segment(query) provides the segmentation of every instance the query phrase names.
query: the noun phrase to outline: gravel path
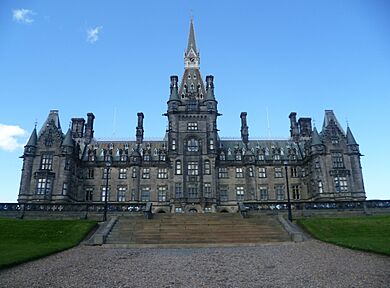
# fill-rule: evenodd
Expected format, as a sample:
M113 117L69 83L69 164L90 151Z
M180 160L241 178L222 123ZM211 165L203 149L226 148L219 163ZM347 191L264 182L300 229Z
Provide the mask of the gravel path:
M48 257L5 270L0 272L0 287L161 287L165 288L172 287L389 287L390 279L390 257L349 250L314 240L310 240L302 243L292 243L272 244L253 247L177 249L114 249L82 246Z

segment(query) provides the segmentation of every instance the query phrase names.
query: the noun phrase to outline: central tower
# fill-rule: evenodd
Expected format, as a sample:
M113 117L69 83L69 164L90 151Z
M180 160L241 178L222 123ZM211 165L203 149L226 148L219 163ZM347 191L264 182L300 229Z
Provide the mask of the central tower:
M217 182L215 164L219 139L217 132L217 119L218 115L217 102L214 95L214 77L210 75L205 77L207 81L203 82L200 70L200 55L196 45L194 26L191 19L187 48L184 55L184 72L180 84L177 76L170 76L170 94L166 116L168 117L168 124L169 157L174 165L173 176L175 207L185 210L214 210L217 198L216 187Z

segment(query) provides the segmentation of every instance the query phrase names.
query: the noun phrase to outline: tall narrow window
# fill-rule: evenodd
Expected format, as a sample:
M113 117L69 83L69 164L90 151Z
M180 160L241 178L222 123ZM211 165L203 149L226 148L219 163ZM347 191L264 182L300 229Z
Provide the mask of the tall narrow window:
M297 178L298 176L298 174L297 167L290 167L291 177L293 178Z
M40 169L45 170L50 170L52 169L53 159L53 155L49 154L43 154L41 160L41 162Z
M280 201L283 200L284 200L284 186L282 185L277 185L275 186L276 200Z
M110 179L111 177L111 169L105 168L103 168L102 173L102 179L108 179L106 178Z
M253 167L248 167L248 176L250 177L254 177L254 172Z
M117 191L117 201L122 202L126 201L126 195L127 187L123 186L119 186Z
M334 178L335 188L336 192L348 192L348 185L347 178L345 177L341 177L337 176L335 177Z
M71 166L72 162L70 158L66 158L65 161L64 171L65 170L69 171L71 170Z
M150 201L150 187L142 187L141 190L141 200L142 202L146 202Z
M94 191L93 187L86 187L85 190L85 200L88 201L93 201L93 189Z
M323 184L321 180L319 181L318 182L318 191L319 193L323 193Z
M38 178L37 181L36 194L41 195L46 195L51 193L51 179L45 178Z
M194 161L189 161L188 164L188 175L193 176L195 176L199 174L198 162Z
M236 167L236 178L243 178L244 176L243 168L241 167Z
M223 161L227 159L226 158L224 151L223 153L222 151L219 157L219 159Z
M218 169L218 177L221 178L228 178L228 168L226 167L221 167L219 168Z
M87 179L93 179L94 177L94 168L89 168L88 170Z
M166 168L158 168L158 172L157 177L159 179L167 179L168 177L168 169Z
M267 178L266 167L259 167L258 170L258 174L259 172L258 177L261 178Z
M268 200L268 190L267 186L259 186L259 188L260 200L264 201Z
M64 182L63 184L62 191L62 195L68 195L68 183Z
M142 178L145 179L150 179L150 168L143 168L142 173Z
M181 198L183 197L182 190L182 183L178 182L176 183L175 184L175 197L177 198Z
M171 146L172 150L175 151L176 149L176 140L174 139L172 139Z
M221 202L225 202L228 201L228 186L226 185L222 185L224 186L220 186L220 200Z
M243 201L244 199L245 189L244 191L244 186L236 186L236 200L239 201Z
M208 174L207 175L211 173L210 165L210 161L209 160L205 160L204 165L204 174Z
M212 139L210 139L209 144L209 148L210 150L214 150L214 140Z
M175 165L176 166L175 169L175 174L180 175L182 174L182 167L181 160L176 160Z
M212 192L211 183L204 183L204 195L206 198L210 198L212 196Z
M339 152L334 152L336 153L332 153L332 156L333 168L344 168L344 165L343 154Z
M158 202L166 202L167 200L167 187L165 186L161 186L159 187L158 188Z
M281 178L283 177L282 168L280 167L275 167L275 178Z
M196 184L188 184L188 197L191 198L197 198L198 196L198 188Z
M138 168L134 167L132 169L132 178L137 178L137 169Z
M292 198L295 200L299 200L301 198L300 191L300 185L292 185Z
M106 187L104 186L102 187L101 188L101 201L105 201L106 194L107 196L107 201L109 201L110 195L110 188L109 186L106 192Z
M127 169L125 168L120 168L119 171L119 179L127 179Z

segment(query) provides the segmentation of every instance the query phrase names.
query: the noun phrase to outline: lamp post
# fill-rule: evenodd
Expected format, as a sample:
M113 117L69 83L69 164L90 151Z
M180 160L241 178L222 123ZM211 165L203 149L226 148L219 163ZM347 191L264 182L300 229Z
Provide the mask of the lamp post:
M106 161L105 165L106 173L106 182L105 191L104 208L104 213L103 220L104 222L107 221L107 217L108 199L108 191L109 177L109 173L111 165L111 158L109 157Z
M288 210L288 219L291 223L292 221L292 213L291 208L290 193L289 189L288 174L288 161L284 161L285 170L285 174L287 190L287 196L288 204L287 203Z

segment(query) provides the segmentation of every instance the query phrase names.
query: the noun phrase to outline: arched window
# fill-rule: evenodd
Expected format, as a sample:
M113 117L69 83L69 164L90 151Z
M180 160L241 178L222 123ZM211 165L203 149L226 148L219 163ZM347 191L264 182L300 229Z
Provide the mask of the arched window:
M197 152L199 149L198 145L198 141L196 139L192 138L188 140L187 145L187 150L190 152Z

